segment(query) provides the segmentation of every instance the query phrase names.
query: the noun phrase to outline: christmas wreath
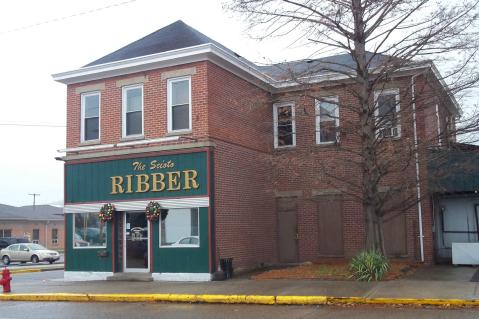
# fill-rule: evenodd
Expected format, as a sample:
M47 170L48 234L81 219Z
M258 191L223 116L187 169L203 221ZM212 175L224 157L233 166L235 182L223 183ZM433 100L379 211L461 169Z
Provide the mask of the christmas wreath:
M157 202L152 201L147 205L146 210L146 216L148 220L152 222L156 221L160 217L162 209L161 210L161 205Z
M101 222L107 222L112 220L115 209L114 205L110 203L106 204L104 204L101 208L99 214L99 218Z

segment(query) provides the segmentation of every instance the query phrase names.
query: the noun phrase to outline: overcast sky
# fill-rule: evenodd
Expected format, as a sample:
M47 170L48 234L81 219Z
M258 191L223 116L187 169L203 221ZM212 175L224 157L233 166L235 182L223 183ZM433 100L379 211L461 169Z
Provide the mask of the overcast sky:
M179 19L251 60L257 62L268 62L263 58L281 60L294 57L294 53L287 53L283 43L259 43L246 35L243 22L223 10L221 1L215 0L188 1L184 0L167 1L143 0L87 0L77 1L47 0L41 1L25 0L3 2L0 14L0 89L2 93L0 108L0 138L2 149L0 159L0 203L18 206L31 204L33 197L27 194L38 193L37 202L42 204L62 202L63 198L63 164L53 158L60 155L56 150L65 148L65 134L66 100L66 86L52 81L51 74L76 69L123 46ZM17 124L39 124L52 126L18 126Z
M63 203L63 164L53 158L60 155L56 150L65 148L66 100L66 86L52 81L51 74L76 69L152 32L180 19L196 29L256 63L266 63L305 58L304 48L291 48L288 41L283 39L260 42L249 38L245 32L246 24L239 18L222 10L222 0L179 0L169 1L147 0L47 0L41 1L25 0L3 2L0 14L0 90L1 94L0 113L0 141L2 148L0 159L0 203L18 206L32 204L32 193L39 193L37 204ZM35 124L43 126L21 126Z

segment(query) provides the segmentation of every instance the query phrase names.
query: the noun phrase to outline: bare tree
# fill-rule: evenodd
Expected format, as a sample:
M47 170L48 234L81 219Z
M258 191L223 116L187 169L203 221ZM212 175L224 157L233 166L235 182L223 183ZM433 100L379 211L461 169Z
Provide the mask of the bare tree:
M333 119L338 116L328 104L339 104L342 109L351 112L353 116L341 119L340 129L335 133L340 140L345 136L356 143L353 148L347 143L339 143L344 162L357 167L361 177L356 179L328 168L323 169L328 178L330 184L360 201L366 218L366 248L379 250L385 253L383 234L383 220L387 213L393 211L405 211L413 206L426 195L419 189L421 174L401 174L405 172L419 171L420 161L426 157L426 150L432 146L445 146L461 134L478 130L476 113L456 124L460 114L457 101L467 89L475 86L479 79L479 73L475 70L479 47L478 10L478 1L431 0L231 0L225 8L243 15L248 22L250 33L258 38L283 37L289 39L309 52L301 63L283 63L275 65L283 74L285 81L293 82L302 88L298 94L306 94L325 104L325 118ZM420 140L417 135L417 108L422 108L423 114L438 105L444 106L448 113L443 116L442 129ZM318 74L336 74L335 84L354 98L347 102L326 100L314 93L314 81ZM388 84L392 81L404 81L407 92L403 91L398 99L387 93ZM319 58L326 52L346 52L352 62ZM413 123L413 129L408 138L393 140L400 132L399 118L402 123ZM382 187L393 177L400 182L389 188ZM445 76L439 75L435 63L443 67ZM298 67L310 62L307 69Z

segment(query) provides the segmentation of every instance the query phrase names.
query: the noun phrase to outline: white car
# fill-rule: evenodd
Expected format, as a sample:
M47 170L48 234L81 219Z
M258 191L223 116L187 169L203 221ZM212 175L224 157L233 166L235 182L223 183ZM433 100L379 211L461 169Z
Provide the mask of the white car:
M47 261L51 264L59 259L61 257L57 251L50 250L38 244L28 243L22 243L20 244L13 244L1 250L0 253L1 259L4 265L8 265L10 262L30 262L37 263L41 261Z
M176 247L195 246L199 246L199 236L191 236L187 237L184 237L176 241L175 243L171 244L172 247Z

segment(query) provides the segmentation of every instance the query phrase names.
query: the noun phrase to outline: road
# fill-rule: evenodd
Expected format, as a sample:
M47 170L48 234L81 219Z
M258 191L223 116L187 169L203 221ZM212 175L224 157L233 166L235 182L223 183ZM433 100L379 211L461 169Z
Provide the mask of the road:
M406 319L445 318L452 319L456 318L467 319L478 318L479 311L470 309L456 310L398 308L383 308L361 307L345 308L326 306L268 306L246 305L215 305L193 304L171 304L161 303L157 304L139 303L37 303L12 302L0 302L0 318L5 319L36 318L57 319L73 318L77 319L90 318L104 319L133 318L140 318L144 319L153 318L171 319L208 318L212 319L239 318L310 319L314 318L343 319L369 318L367 319L402 318Z

